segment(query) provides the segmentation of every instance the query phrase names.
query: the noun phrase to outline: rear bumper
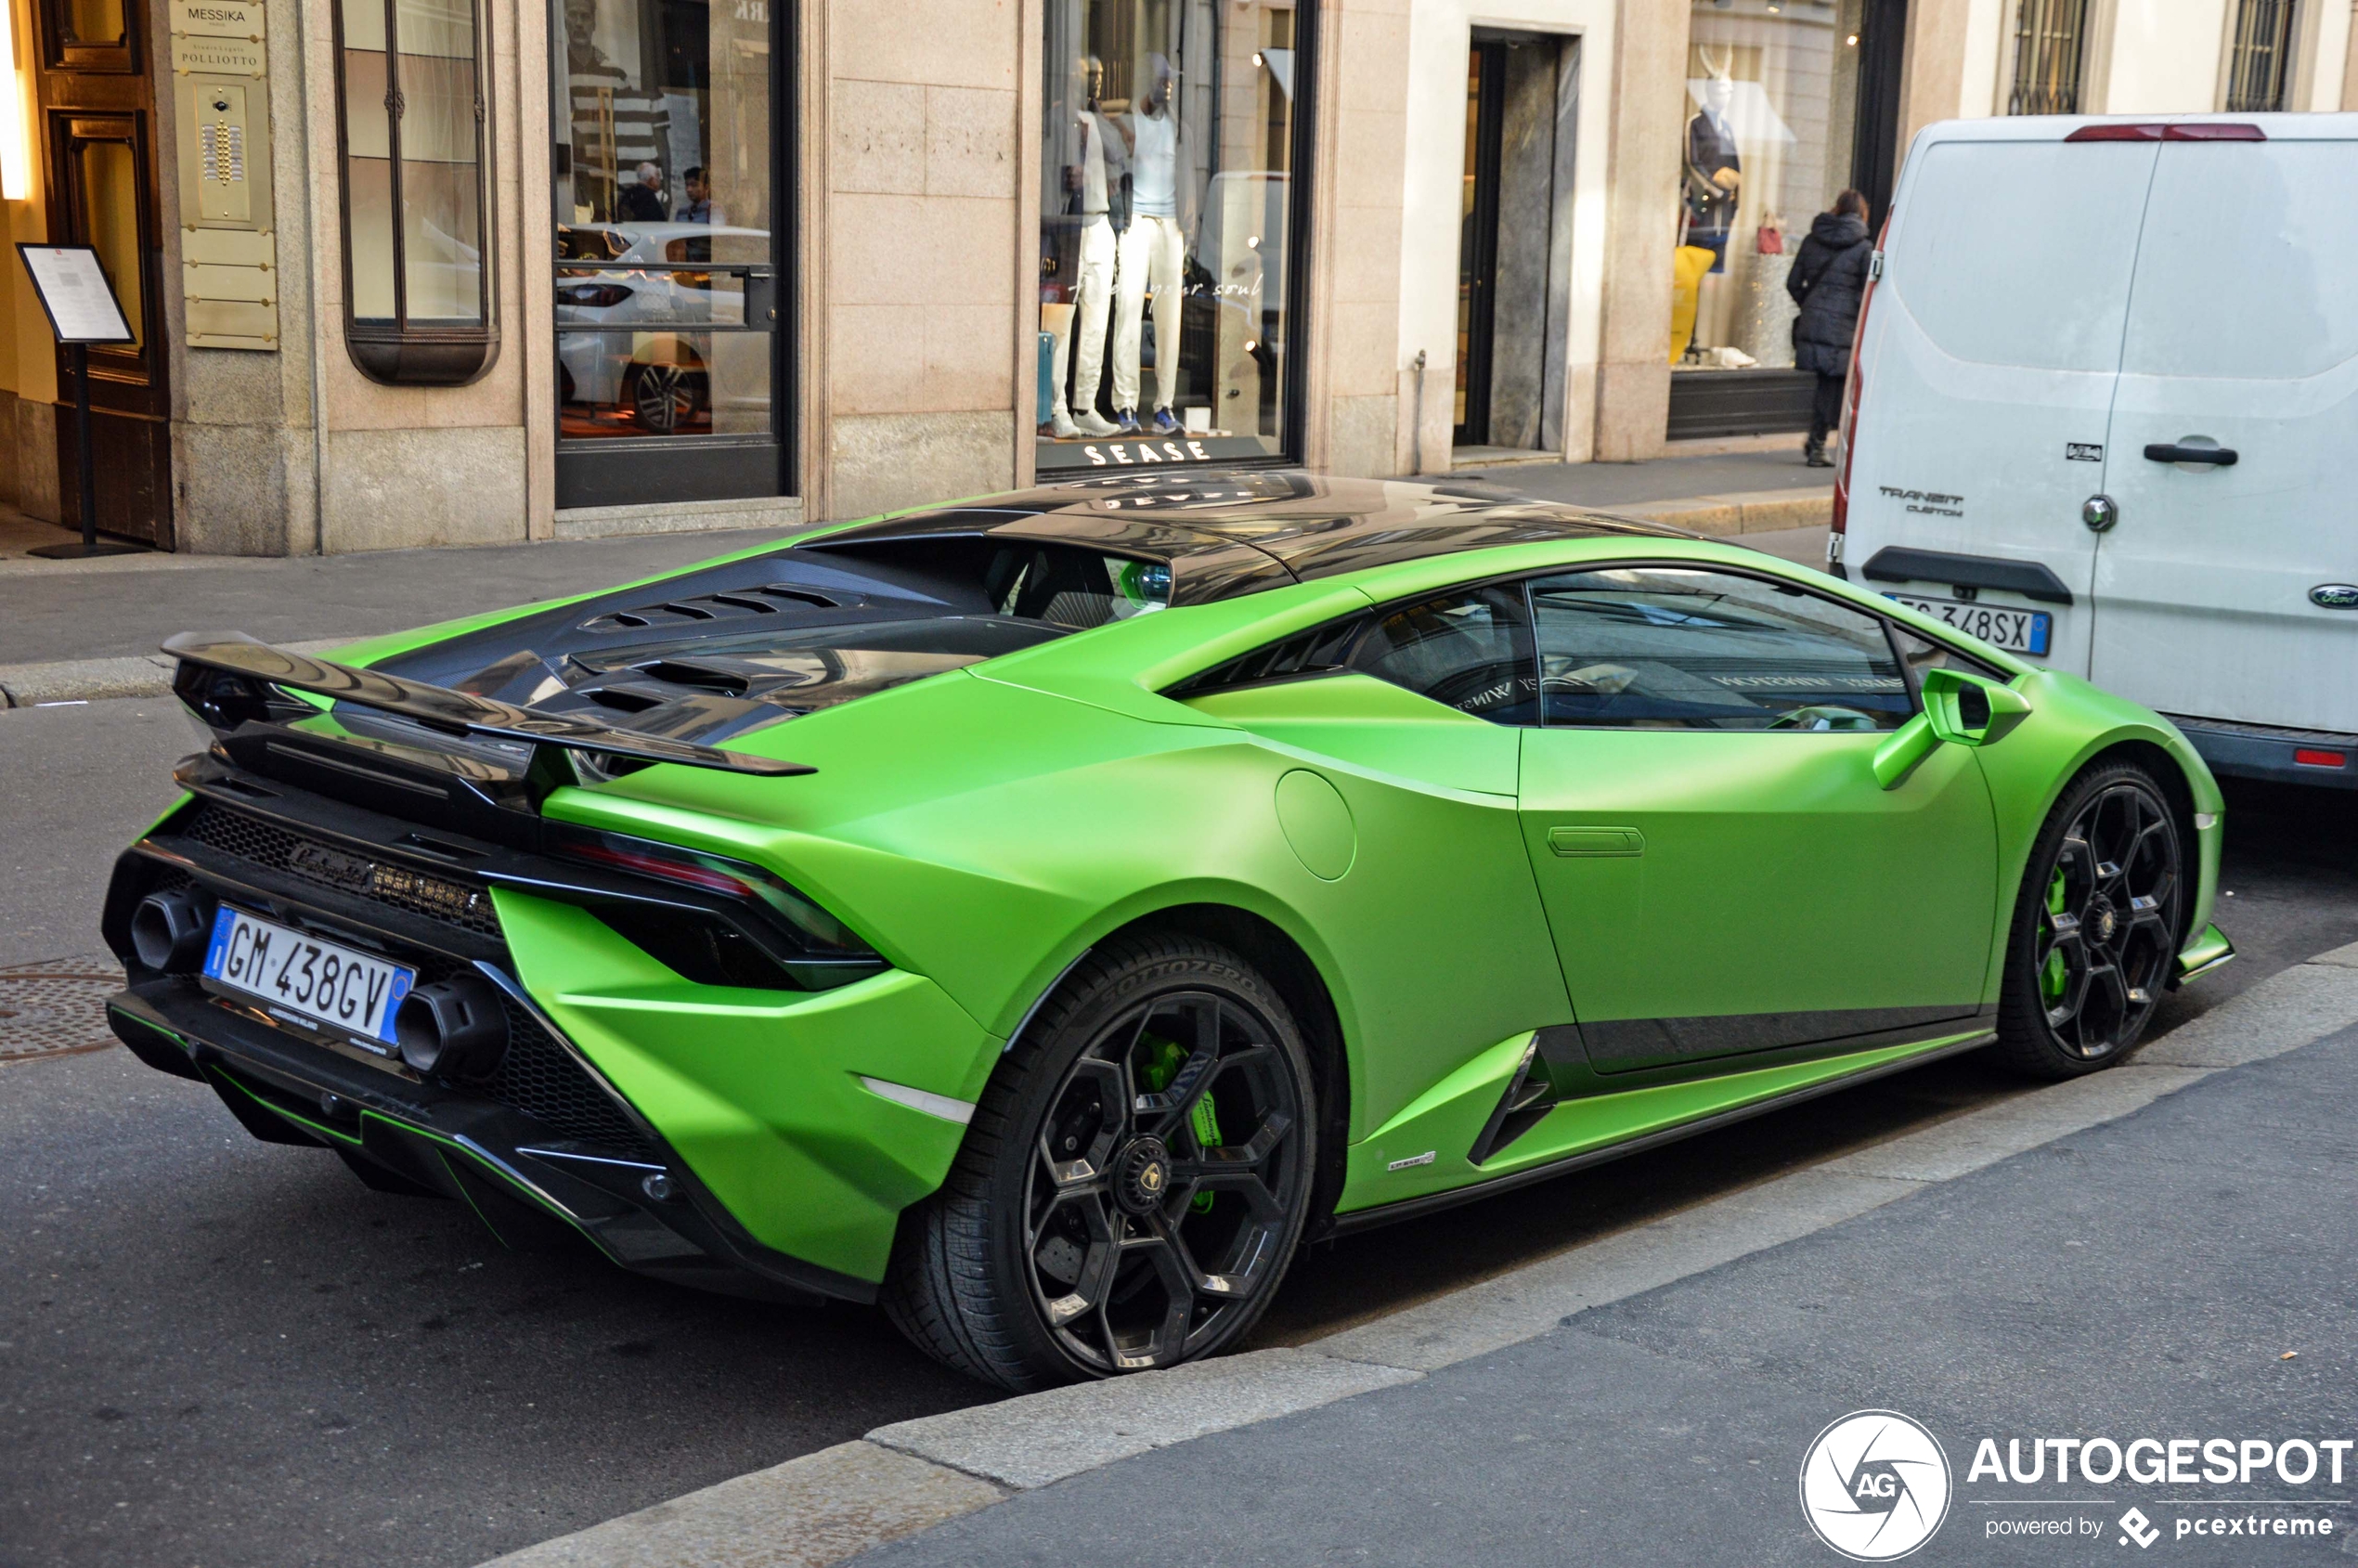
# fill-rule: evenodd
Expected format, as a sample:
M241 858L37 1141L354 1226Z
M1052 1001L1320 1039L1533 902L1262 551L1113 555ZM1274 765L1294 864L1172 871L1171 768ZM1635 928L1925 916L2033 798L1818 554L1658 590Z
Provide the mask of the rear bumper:
M2358 735L2300 730L2169 715L2215 774L2341 788L2358 788Z
M102 927L133 982L109 1008L115 1033L150 1066L208 1082L257 1137L333 1147L369 1181L393 1175L466 1199L507 1239L569 1228L622 1266L720 1290L874 1300L904 1209L939 1186L964 1139L964 1115L1003 1045L927 979L896 969L821 991L695 983L674 972L602 917L595 875L440 829L434 862L405 849L406 823L273 782L242 794L198 778L198 797L119 859ZM488 1081L439 1083L331 1031L292 1024L196 980L167 978L137 964L129 934L132 911L149 891L192 886L199 894L341 943L383 953L432 982L469 970L500 990L511 1043Z
M623 1268L703 1288L758 1296L873 1301L874 1284L785 1254L755 1242L660 1138L648 1152L624 1151L551 1134L546 1123L484 1097L402 1078L294 1036L183 980L150 977L109 998L107 1018L118 1038L150 1067L210 1083L247 1130L269 1141L326 1147L405 1180L466 1201L504 1243L530 1251L576 1234Z

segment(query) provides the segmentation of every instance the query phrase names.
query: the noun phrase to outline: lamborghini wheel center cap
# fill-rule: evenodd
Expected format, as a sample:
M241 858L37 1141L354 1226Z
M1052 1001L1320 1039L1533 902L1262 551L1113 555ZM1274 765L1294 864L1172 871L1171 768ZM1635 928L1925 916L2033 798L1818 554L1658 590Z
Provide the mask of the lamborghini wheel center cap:
M1173 1180L1172 1161L1165 1145L1158 1138L1148 1135L1133 1140L1116 1163L1116 1197L1121 1207L1142 1216L1160 1207L1167 1199Z

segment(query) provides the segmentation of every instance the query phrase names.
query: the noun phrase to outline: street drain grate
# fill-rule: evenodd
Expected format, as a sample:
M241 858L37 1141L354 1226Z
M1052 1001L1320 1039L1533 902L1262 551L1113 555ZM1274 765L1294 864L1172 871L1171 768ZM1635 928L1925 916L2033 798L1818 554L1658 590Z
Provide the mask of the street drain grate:
M110 956L91 955L0 968L0 1062L70 1055L106 1048L115 1043L104 1017L103 1001L125 983L120 965Z

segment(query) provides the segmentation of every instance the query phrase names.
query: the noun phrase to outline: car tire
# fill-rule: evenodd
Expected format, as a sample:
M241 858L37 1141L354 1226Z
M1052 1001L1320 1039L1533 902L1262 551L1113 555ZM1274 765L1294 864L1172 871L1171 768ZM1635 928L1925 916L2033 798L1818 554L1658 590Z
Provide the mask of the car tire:
M630 369L623 395L638 425L649 434L672 434L693 422L706 398L706 376L693 361L683 364L639 364Z
M1019 1392L1193 1361L1236 1342L1268 1307L1292 1258L1312 1199L1319 1113L1303 1036L1276 989L1232 952L1184 934L1118 937L1091 953L1069 975L1014 1043L977 1107L961 1151L942 1188L904 1214L881 1300L892 1321L919 1347L958 1371Z
M2066 785L2032 848L2010 927L1998 1021L1999 1054L2008 1066L2049 1081L2076 1077L2118 1063L2135 1049L2165 989L2182 936L2187 895L2185 847L2168 794L2151 771L2132 762L2092 766Z

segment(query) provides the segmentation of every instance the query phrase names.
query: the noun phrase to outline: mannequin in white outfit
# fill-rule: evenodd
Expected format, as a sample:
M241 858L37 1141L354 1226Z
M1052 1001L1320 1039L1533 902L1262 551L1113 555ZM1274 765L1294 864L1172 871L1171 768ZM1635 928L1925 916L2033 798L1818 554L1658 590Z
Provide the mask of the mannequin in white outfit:
M1117 242L1110 220L1110 192L1117 190L1128 162L1124 140L1095 110L1102 65L1093 58L1086 60L1085 109L1076 114L1070 133L1073 162L1067 165L1067 177L1075 187L1082 223L1072 309L1056 334L1055 378L1059 393L1070 378L1077 416L1059 395L1053 404L1051 433L1060 438L1114 434L1119 427L1098 415L1095 408L1101 378L1108 318L1114 299ZM1075 372L1076 335L1079 364Z
M1174 71L1160 52L1151 58L1152 88L1130 117L1127 128L1131 143L1132 217L1119 242L1116 292L1121 308L1115 329L1113 399L1120 431L1136 430L1141 363L1141 332L1146 294L1153 292L1157 349L1156 396L1147 428L1167 435L1181 429L1170 408L1179 392L1179 349L1186 240L1181 209L1184 171L1178 124L1172 102Z

